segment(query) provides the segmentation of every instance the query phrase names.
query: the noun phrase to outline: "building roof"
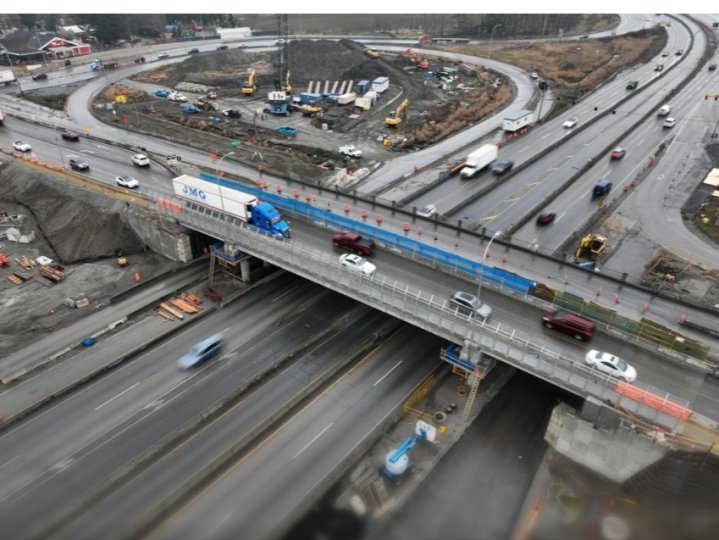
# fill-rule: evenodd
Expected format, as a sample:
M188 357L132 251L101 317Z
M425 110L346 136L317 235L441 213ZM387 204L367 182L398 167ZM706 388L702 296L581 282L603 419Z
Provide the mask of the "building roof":
M67 46L72 47L80 45L70 40L63 39L53 32L17 31L6 35L0 42L3 48L7 50L10 54L21 55L37 53L51 46Z

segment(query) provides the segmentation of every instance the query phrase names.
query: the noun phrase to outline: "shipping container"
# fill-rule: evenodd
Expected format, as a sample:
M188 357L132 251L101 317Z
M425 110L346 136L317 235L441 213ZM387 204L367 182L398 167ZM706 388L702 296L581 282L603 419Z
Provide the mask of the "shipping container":
M354 105L366 111L370 109L372 105L372 103L370 99L365 97L359 97L355 99Z
M389 83L389 77L378 77L372 81L372 90L378 93L382 93L384 91L388 89Z
M355 86L357 95L363 95L368 91L370 90L371 86L371 84L369 80L360 80Z
M348 104L353 103L356 98L356 94L353 92L351 93L347 93L342 95L337 98L337 103L340 105L344 105Z

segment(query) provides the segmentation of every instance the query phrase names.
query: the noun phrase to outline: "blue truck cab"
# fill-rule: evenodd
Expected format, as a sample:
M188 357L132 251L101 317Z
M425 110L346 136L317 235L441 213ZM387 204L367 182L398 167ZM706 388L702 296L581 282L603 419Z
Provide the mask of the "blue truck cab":
M273 233L274 235L286 238L290 238L290 226L283 220L281 215L274 206L267 202L260 202L252 207L252 224L258 228Z
M178 365L180 369L190 369L199 365L219 354L223 345L222 335L219 334L209 337L192 347L183 357L178 360Z

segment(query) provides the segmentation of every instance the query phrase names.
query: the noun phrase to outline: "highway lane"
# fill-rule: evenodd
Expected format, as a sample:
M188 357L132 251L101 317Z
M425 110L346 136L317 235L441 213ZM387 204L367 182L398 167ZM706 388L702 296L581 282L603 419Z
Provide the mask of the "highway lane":
M203 538L268 538L282 520L296 509L303 499L311 494L334 469L401 404L407 395L436 364L440 342L437 338L406 325L398 334L296 415L254 452L247 456L210 486L201 492L185 507L179 510L167 524L149 538L158 539L184 537ZM413 425L408 425L408 435Z
M353 304L349 299L319 291L316 286L311 286L289 313L274 302L265 300L265 308L243 311L239 304L216 314L220 319L202 321L207 327L183 333L123 368L115 371L55 405L26 423L3 434L2 465L14 464L5 475L0 498L0 517L6 530L18 538L32 536L104 489L111 478L129 467L153 446L170 437L173 432L217 400L251 380L270 363L351 311ZM176 368L176 359L200 339L224 329L229 343L221 359L191 373L181 372ZM101 433L88 441L82 434L95 429ZM275 310L277 315L261 318L264 314ZM249 336L243 333L244 327L250 327ZM289 286L284 295L294 294ZM88 413L94 421L88 427ZM41 523L35 518L39 515L45 516ZM49 437L56 444L50 447Z
M100 503L92 507L77 520L55 537L59 538L88 539L106 535L107 531L116 531L115 537L141 537L140 530L158 517L171 503L169 498L186 489L187 485L204 477L214 466L227 450L241 444L249 451L262 444L261 430L272 427L273 417L291 409L293 400L299 399L310 383L332 372L335 365L368 353L362 352L365 347L376 347L374 337L380 334L391 335L401 323L379 312L365 308L345 330L317 345L294 364L276 374L268 385L256 389L200 431Z

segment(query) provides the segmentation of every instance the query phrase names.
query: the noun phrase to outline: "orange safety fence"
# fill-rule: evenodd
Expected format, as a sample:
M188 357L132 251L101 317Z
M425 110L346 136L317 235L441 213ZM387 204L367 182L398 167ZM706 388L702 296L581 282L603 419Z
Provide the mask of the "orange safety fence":
M619 381L616 388L616 392L638 402L683 421L688 420L692 414L691 409L668 400L650 392L637 387L623 381Z
M158 199L158 205L161 207L166 208L175 212L182 212L182 205L172 200L160 197Z

